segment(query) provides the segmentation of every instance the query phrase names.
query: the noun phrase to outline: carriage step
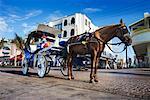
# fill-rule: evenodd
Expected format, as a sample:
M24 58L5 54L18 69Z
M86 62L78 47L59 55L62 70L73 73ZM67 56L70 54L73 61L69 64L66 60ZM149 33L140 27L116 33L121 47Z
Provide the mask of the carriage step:
M48 66L53 66L53 61L48 61Z

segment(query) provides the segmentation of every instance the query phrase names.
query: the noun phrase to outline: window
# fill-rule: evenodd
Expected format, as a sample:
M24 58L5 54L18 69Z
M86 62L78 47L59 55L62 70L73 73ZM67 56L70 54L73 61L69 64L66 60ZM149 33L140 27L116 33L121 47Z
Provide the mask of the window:
M67 20L64 21L64 26L67 26Z
M67 31L64 31L63 37L67 37Z
M74 33L74 29L71 29L71 34L69 35L73 36L75 32Z
M109 57L112 57L112 55L113 54L109 53Z
M150 18L149 20L149 29L150 27Z
M106 55L106 51L103 51L103 55Z
M75 24L75 19L74 16L71 20L71 24Z
M58 24L54 26L56 29L62 30L62 23L60 24Z
M90 22L88 22L88 26L90 27Z
M85 25L87 25L87 19L85 19Z
M4 50L10 50L10 48L8 47L3 47Z

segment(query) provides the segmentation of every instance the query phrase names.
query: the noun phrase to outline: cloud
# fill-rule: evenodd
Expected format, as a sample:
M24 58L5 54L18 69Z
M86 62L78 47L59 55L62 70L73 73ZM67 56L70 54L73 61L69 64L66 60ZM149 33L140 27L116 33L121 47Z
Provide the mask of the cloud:
M37 16L41 14L42 12L42 10L35 10L31 11L25 15L25 17L21 19L29 19L29 18Z
M32 10L34 11L30 11L23 16L15 15L17 14L11 14L11 12L8 16L8 21L10 22L21 21L29 19L29 18L37 16L41 14L42 12L42 10Z
M9 27L9 26L3 17L0 17L0 33L2 34L8 32L12 32L13 30L13 29Z
M56 20L63 17L64 15L58 10L55 11L49 15L47 19L50 21Z
M17 15L13 14L9 14L9 16L13 19L20 19L21 17Z
M28 25L27 23L22 23L23 30L24 34L27 34L31 31L37 28L35 27L37 26L32 25Z
M102 9L96 8L86 8L82 10L84 11L83 12L87 13L91 13L98 12L102 11Z
M0 31L3 32L7 31L7 29L8 25L3 18L0 18Z
M19 21L25 20L30 18L33 17L40 15L43 11L39 9L25 10L21 9L16 6L6 4L6 2L4 2L1 0L0 1L0 8L1 12L0 10L1 14L0 15L5 15L6 18L7 16L7 18L10 22Z

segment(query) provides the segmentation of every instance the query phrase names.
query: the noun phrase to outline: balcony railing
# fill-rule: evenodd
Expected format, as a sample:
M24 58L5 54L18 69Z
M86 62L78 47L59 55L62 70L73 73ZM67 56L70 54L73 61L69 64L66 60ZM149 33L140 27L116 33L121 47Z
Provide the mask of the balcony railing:
M139 34L143 34L141 33L148 32L149 31L150 33L150 28L142 27L140 27L136 29L132 31L131 30L132 36Z
M139 27L133 30L132 32L134 33L148 28L144 27L146 26L143 26Z

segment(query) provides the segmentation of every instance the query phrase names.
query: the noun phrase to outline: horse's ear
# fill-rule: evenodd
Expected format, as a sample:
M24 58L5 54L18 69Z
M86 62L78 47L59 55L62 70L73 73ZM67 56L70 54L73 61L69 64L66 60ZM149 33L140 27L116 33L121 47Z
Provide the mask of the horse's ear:
M120 24L123 24L123 20L121 18L120 20Z

